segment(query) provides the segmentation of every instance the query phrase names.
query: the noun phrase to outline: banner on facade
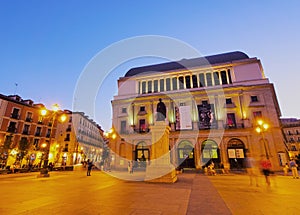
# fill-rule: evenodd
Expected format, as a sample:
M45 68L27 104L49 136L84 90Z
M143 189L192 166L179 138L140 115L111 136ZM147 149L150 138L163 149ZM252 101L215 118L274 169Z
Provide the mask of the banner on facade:
M192 122L191 117L190 106L180 106L179 109L180 128L182 130L192 129Z
M214 109L214 105L212 104L200 104L202 105L197 105L198 110L199 122L199 128L202 129L208 129L212 127L216 127L216 123Z

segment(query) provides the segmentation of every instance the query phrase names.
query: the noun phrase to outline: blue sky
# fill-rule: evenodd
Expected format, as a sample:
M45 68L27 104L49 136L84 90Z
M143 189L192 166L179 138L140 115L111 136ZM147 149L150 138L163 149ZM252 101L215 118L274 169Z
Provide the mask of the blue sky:
M16 1L1 0L0 5L0 71L1 75L0 84L0 93L6 95L17 93L24 99L31 99L45 104L49 107L54 103L59 103L63 109L72 109L73 93L78 79L81 73L90 60L99 52L110 45L127 38L145 35L158 35L172 37L183 41L191 45L204 55L209 55L237 50L246 52L250 57L258 57L262 62L266 75L275 86L283 117L300 117L298 95L300 91L298 68L300 68L299 52L300 48L300 15L299 11L300 1L239 1L235 0L229 1L99 1L40 1L36 0ZM96 101L96 114L91 117L107 131L111 126L110 101L115 93L117 78L124 75L130 67L143 65L146 61L138 61L133 64L121 65L108 77L98 93Z

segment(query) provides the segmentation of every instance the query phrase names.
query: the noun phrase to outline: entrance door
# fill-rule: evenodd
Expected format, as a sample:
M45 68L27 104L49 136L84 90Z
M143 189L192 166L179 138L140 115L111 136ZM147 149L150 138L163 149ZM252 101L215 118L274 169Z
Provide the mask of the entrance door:
M143 142L137 144L135 154L136 152L136 166L138 167L145 168L146 166L147 161L150 159L150 151L146 144Z
M230 165L230 169L239 169L244 168L244 161L245 155L244 157L245 148L244 144L241 140L237 139L231 139L228 143L227 152Z
M188 141L182 141L178 146L178 166L181 168L195 168L194 153L194 148L192 144Z

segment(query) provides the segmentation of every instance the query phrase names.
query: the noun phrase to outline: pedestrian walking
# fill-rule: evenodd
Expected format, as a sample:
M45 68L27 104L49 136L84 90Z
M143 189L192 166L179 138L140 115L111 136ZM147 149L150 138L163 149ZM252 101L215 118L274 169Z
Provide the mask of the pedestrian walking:
M287 162L283 168L284 177L285 176L287 176L288 175L289 167L288 163Z
M250 153L247 153L247 157L245 159L245 164L246 170L250 180L250 187L253 183L253 179L254 179L257 187L259 186L258 184L258 180L257 167L255 159L253 157L252 158Z
M91 162L89 158L87 161L87 176L91 176L91 172L93 165L94 167L92 160Z
M262 171L262 172L265 177L266 182L269 187L270 185L270 176L271 168L272 166L270 161L269 158L263 157L260 163L260 164Z
M131 174L133 174L133 161L128 161L128 172Z
M297 168L298 166L295 160L293 158L289 163L289 165L291 169L293 178L295 178L299 179L298 170Z

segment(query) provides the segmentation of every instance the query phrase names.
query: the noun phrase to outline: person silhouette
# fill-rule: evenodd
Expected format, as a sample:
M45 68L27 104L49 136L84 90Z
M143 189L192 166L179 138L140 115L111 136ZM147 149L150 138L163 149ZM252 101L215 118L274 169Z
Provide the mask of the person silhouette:
M157 105L157 119L155 120L160 121L164 121L166 117L166 107L164 103L163 103L161 98L159 98L159 103Z

